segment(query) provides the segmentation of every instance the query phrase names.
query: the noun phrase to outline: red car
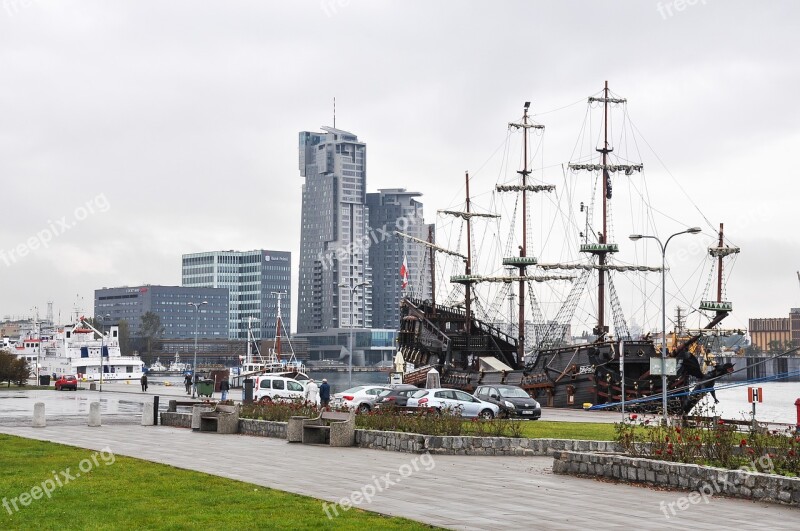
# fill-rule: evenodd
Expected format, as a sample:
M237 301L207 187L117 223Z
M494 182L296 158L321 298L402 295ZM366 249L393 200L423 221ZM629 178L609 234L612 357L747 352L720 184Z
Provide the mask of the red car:
M78 382L76 376L72 375L61 375L55 382L55 391L70 389L77 392Z

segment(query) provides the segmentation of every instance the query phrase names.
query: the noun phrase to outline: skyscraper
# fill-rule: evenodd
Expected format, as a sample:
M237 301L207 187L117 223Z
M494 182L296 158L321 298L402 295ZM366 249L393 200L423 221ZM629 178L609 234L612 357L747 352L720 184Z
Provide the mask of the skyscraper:
M251 251L220 251L182 255L182 286L227 288L230 296L228 339L247 339L248 325L256 339L270 339L276 336L277 306L277 296L273 293L286 293L281 298L281 312L286 336L291 329L291 253L281 251L255 250Z
M366 207L366 144L358 141L357 136L349 132L329 127L323 127L323 132L300 132L299 137L299 170L305 181L302 190L302 210L298 310L298 332L303 333L323 331L330 328L371 327L371 274L368 261L369 245L368 217Z
M367 205L369 209L369 223L372 233L380 236L373 239L369 252L369 262L372 273L373 283L372 292L373 326L377 328L398 329L400 316L399 305L403 293L400 272L401 266L405 259L409 272L406 293L422 300L431 298L430 265L429 255L423 245L416 244L395 235L396 230L422 240L428 241L429 231L433 226L424 223L422 203L415 199L423 194L416 192L408 192L404 189L382 189L377 193L367 194Z

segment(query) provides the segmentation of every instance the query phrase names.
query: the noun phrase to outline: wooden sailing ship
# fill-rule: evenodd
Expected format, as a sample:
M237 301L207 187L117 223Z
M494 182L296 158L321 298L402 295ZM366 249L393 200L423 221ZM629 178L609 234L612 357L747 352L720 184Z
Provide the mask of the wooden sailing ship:
M609 236L609 203L612 197L612 175L641 173L643 164L612 160L613 147L609 140L609 106L627 103L625 99L612 96L606 83L601 93L588 99L589 105L603 106L602 143L596 149L597 159L568 164L571 171L593 173L599 177L600 227L581 233L583 262L541 263L529 253L528 194L554 192L554 185L530 182L529 133L544 127L531 121L527 102L520 122L508 124L523 133L523 156L517 184L497 184L496 192L517 194L521 197L522 229L517 255L502 258L507 274L486 277L473 272L472 221L497 216L472 211L467 173L465 209L439 211L445 215L461 218L466 226L466 255L436 245L431 233L427 242L409 238L429 249L432 276L431 283L435 282L435 253L446 253L464 260L464 272L449 279L463 291L463 304L436 304L436 286L432 284L432 300L420 300L407 295L401 303L401 320L398 338L400 355L415 368L403 376L406 383L422 384L431 367L440 371L442 385L472 391L480 385L505 383L520 386L548 407L584 407L585 403L614 405L624 400L636 403L626 409L655 412L662 409L662 401L645 399L662 395L662 377L651 373L651 366L660 366L665 337L658 346L651 335L633 337L621 312L620 302L613 287L612 274L631 272L663 273L662 268L619 263L613 258L620 248ZM675 359L676 372L666 378L668 391L681 390L705 377L694 357L694 346L733 310L730 302L723 300L722 259L740 252L738 248L726 245L720 224L718 244L708 252L717 263L717 299L701 301L698 309L709 321L666 354L668 359ZM484 283L500 283L517 288L516 334L490 320L478 318L473 307L474 289ZM590 342L570 345L569 324L589 280L596 276L596 322ZM573 283L554 320L545 321L537 304L534 284L553 281ZM689 412L703 395L671 397L667 408L672 412ZM610 333L606 309L612 307L614 331ZM531 331L529 315L534 315L533 338L525 336Z

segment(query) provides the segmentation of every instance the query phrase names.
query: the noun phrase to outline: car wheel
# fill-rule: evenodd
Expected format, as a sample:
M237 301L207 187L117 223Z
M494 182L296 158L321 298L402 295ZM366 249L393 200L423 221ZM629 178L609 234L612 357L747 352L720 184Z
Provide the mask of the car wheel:
M486 410L482 410L479 414L479 417L485 419L493 419L494 415L492 411L488 409L484 409Z
M367 413L369 412L371 408L370 408L369 404L363 403L359 405L357 409L357 413L361 413L362 414Z
M268 396L264 396L259 400L259 404L265 405L263 404L269 404L273 402L271 398Z

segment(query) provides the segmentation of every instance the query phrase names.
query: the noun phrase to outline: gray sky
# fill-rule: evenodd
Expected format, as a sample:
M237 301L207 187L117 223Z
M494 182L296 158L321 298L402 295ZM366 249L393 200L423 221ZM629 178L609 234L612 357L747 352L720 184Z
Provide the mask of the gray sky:
M728 324L745 327L749 317L783 316L800 303L800 245L794 213L798 192L796 150L800 138L798 2L673 1L557 2L376 1L372 0L179 2L0 0L0 171L5 213L0 233L0 315L27 316L35 305L43 315L48 299L65 319L79 296L85 312L90 314L95 287L146 284L180 284L180 254L210 250L267 248L292 251L298 263L301 180L298 173L297 132L331 124L331 99L337 98L337 126L352 131L368 144L368 189L403 187L421 192L429 216L460 198L463 171L484 167L507 134L505 124L521 115L521 102L531 100L536 114L583 102L536 118L547 125L545 165L568 160L583 120L586 96L598 91L606 78L615 92L628 98L632 120L674 177L674 181L648 149L641 149L655 203L685 224L659 223L660 235L701 224L707 244L714 232L677 188L676 181L691 195L713 226L723 220L730 240L743 248L727 288L737 310Z

